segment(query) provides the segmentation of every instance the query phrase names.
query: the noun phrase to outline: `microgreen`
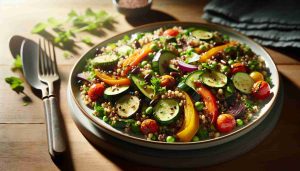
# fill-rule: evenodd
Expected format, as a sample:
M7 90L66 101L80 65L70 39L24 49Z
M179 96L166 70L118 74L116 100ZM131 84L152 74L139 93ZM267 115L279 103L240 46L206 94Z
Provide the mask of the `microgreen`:
M8 83L13 91L14 91L19 94L20 92L21 94L24 90L23 82L20 78L12 76L13 77L6 77L5 79L6 83Z

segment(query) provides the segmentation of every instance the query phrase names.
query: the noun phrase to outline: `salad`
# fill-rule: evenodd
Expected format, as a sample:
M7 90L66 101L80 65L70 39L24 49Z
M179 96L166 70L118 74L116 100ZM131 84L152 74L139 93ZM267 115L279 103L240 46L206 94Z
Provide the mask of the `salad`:
M139 33L124 36L121 40L96 49L88 61L84 71L77 75L82 99L86 105L93 109L93 115L115 128L137 137L143 137L150 141L175 142L194 142L218 137L231 132L248 123L256 114L270 95L270 88L272 84L268 70L263 59L252 51L247 45L231 39L226 35L217 32L195 27L191 28L175 27L169 28L160 28L151 32Z

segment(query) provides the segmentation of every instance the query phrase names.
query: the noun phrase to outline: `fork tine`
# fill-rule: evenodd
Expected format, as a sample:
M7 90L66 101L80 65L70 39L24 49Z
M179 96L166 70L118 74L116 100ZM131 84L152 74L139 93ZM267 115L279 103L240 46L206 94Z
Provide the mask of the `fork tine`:
M49 41L45 39L45 40L47 43L48 48L47 49L48 51L47 52L48 54L47 59L49 67L49 72L50 74L54 74L53 68L53 64L51 51L50 42Z
M43 54L41 45L41 41L39 38L39 50L38 54L39 66L39 72L40 74L44 74L45 70L45 67L43 58Z
M57 67L56 59L56 55L55 51L54 44L50 42L50 43L52 46L52 56L53 60L52 58L53 62L53 70L54 74L58 74Z
M50 73L49 68L50 68L49 64L50 64L47 58L48 58L47 53L46 42L45 38L44 40L43 47L44 45L43 54L43 59L45 67L44 74L49 75L50 75Z

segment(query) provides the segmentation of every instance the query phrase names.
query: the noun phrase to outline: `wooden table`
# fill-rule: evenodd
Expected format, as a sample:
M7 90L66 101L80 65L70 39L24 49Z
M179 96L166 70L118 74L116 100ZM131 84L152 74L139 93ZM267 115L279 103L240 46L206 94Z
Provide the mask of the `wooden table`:
M0 37L0 66L1 70L0 77L0 106L2 107L0 111L0 170L56 170L63 168L81 170L128 170L155 169L150 167L130 162L94 148L83 136L78 130L70 116L70 111L67 106L66 99L66 87L70 70L72 66L85 51L88 50L88 46L80 45L81 49L70 59L62 58L63 50L57 50L58 61L61 78L60 99L60 105L67 131L68 142L70 149L69 158L61 164L55 165L49 155L47 150L46 133L42 102L38 97L33 94L29 86L25 84L25 92L31 97L33 102L27 106L23 106L22 96L10 90L9 86L3 81L5 77L13 75L22 75L19 73L13 73L10 68L13 60L8 47L9 38L13 35L18 34L37 41L39 37L30 33L33 26L38 22L47 20L48 17L55 17L59 19L63 19L71 9L83 12L86 8L90 7L96 10L103 9L116 15L117 24L115 30L104 29L104 34L99 37L93 37L94 42L99 42L119 33L130 29L143 23L174 19L185 21L206 22L201 19L202 11L205 1L189 0L182 1L178 0L170 0L154 1L153 10L149 18L144 18L139 22L127 20L121 15L116 12L110 0L87 0L83 1L77 0L66 0L62 1L56 0L46 0L42 1L36 0L2 0L0 3L0 24L1 28ZM272 133L260 144L254 149L247 153L233 160L215 166L204 168L208 170L229 169L242 170L240 169L253 170L263 169L274 170L291 170L291 168L297 168L300 160L300 117L298 109L300 102L300 61L299 50L294 51L274 49L267 49L270 54L277 65L284 85L285 97L282 114L276 127Z

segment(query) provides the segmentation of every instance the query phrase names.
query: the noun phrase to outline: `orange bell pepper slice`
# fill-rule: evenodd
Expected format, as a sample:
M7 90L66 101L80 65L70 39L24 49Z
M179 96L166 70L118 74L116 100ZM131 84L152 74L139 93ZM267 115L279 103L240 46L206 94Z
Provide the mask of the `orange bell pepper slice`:
M96 76L100 79L105 83L111 85L129 85L131 84L130 79L122 77L123 78L115 78L104 73L102 73L97 70L95 70L95 72Z
M185 92L183 92L186 98L186 102L184 105L184 115L185 115L183 124L181 128L177 133L176 135L179 139L179 140L183 142L190 142L197 132L199 128L200 123L199 122L199 116L195 109L194 105L189 95Z
M148 43L142 47L142 49L135 51L131 56L126 59L125 60L122 65L123 66L123 70L121 74L122 76L126 76L131 69L136 66L146 58L150 52L153 52L151 47L152 43Z
M233 41L228 43L227 44L215 47L212 48L202 55L199 60L201 62L205 62L209 59L211 58L219 52L222 51L224 51L225 48L236 45L238 43Z

